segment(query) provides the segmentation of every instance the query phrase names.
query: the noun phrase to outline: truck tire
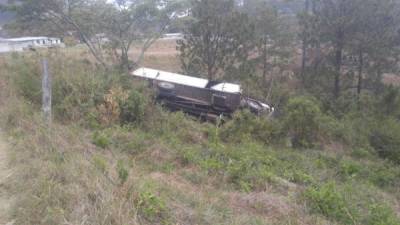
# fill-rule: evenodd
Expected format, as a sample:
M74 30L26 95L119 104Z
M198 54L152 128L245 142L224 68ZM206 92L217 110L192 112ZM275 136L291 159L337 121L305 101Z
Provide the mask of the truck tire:
M162 82L158 83L158 86L159 90L166 91L170 91L175 89L175 88L174 84L166 82Z
M174 97L175 95L175 85L171 83L165 82L161 82L156 86L158 86L158 90L159 94L157 94L161 97L168 98Z

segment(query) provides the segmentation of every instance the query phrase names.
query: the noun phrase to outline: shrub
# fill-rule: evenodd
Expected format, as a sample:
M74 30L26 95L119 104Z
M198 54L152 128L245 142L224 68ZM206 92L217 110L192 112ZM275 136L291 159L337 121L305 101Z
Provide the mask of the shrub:
M356 176L361 172L362 168L363 167L359 164L353 161L347 160L342 160L340 163L339 173L345 178L351 178Z
M342 129L341 131L342 135L341 141L346 144L354 148L363 148L367 149L371 148L369 139L371 134L371 128L375 127L376 122L374 117L368 116L361 112L352 112L347 114L341 119Z
M141 216L146 220L154 224L155 223L165 220L167 213L167 208L165 203L162 199L151 192L149 191L144 191L140 193L139 194L136 204L139 210Z
M320 119L319 124L319 135L323 136L324 139L328 139L328 141L340 141L342 142L345 137L344 136L345 131L344 133L345 126L342 121L341 121L330 115L324 114L318 119Z
M10 68L13 73L11 78L19 94L20 94L26 99L32 103L37 104L41 104L42 99L41 82L41 72L38 67L34 65L32 61L24 60L19 60L17 57L14 65L13 63Z
M366 220L367 221L363 224L370 225L400 225L400 221L396 216L396 215L391 207L390 207L385 204L372 204L369 208L369 215Z
M108 147L109 146L111 142L108 136L105 134L101 132L95 132L93 135L92 139L92 143L99 147L104 149Z
M138 130L132 130L133 134L129 134L127 131L127 134L118 136L116 141L118 145L117 147L122 151L126 152L133 155L140 153L144 151L151 146L152 140L149 136L142 132Z
M279 143L282 139L282 128L281 124L279 120L270 120L266 118L258 117L246 110L236 113L233 117L233 119L226 124L221 128L220 135L223 140L233 142L239 143L248 141L252 139L259 141L263 143L268 144Z
M396 163L400 164L400 125L399 121L393 118L391 118L380 122L372 132L370 139L371 146L376 150L379 155L384 158L389 159Z
M361 159L362 158L367 158L371 156L371 152L368 150L364 148L358 148L354 149L351 153L351 156L357 158Z
M116 87L118 88L111 88L108 93L104 95L103 99L103 103L101 104L97 107L98 111L100 114L100 120L104 125L108 126L114 124L119 121L119 120L121 116L121 108L120 103L126 101L128 97L128 94L120 87Z
M105 158L100 155L94 155L93 158L93 162L95 167L103 173L107 173L107 163Z
M310 99L305 97L296 97L291 99L290 99L286 108L285 127L289 132L292 137L292 143L293 147L298 148L308 148L313 147L316 141L320 126L319 122L322 114L319 107L317 103Z
M136 90L132 90L129 94L128 98L124 101L120 103L121 112L120 117L122 123L132 123L139 124L143 122L145 115L145 113L148 102L147 98L137 91Z
M377 105L378 113L380 113L384 116L388 116L399 117L400 115L400 89L396 87L391 86L386 88L380 98L377 102Z
M117 170L121 185L122 183L123 185L126 181L129 175L129 173L127 169L126 169L122 160L119 160L117 164Z
M292 175L291 175L289 180L296 183L303 184L307 185L314 184L316 183L314 178L311 176L303 172L296 170L295 170Z
M336 220L341 222L345 224L352 224L354 221L354 217L355 211L349 208L344 196L342 194L337 188L335 183L331 182L326 184L319 187L314 187L308 188L305 192L305 196L313 212L320 213L328 218Z
M400 169L390 164L386 165L379 165L368 169L368 180L374 184L380 187L382 187L395 186L400 184L398 177L400 177Z
M53 78L52 97L55 118L64 122L84 122L88 115L94 111L96 106L103 102L106 94L116 81L116 74L110 74L100 69L93 68L89 65L74 59L69 59L66 57L56 56L52 61L51 66Z

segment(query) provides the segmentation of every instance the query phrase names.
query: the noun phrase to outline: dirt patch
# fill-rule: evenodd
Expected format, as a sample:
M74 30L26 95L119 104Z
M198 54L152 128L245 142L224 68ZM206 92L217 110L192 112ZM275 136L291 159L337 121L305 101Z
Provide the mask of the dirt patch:
M175 189L187 194L195 196L195 198L200 199L210 205L221 205L230 209L236 215L256 216L264 221L274 222L278 222L282 220L289 221L294 221L298 224L314 224L314 221L307 221L305 214L299 205L291 203L287 196L282 195L267 191L263 192L257 192L247 193L232 191L233 192L216 189L209 185L195 185L185 179L177 174L167 174L156 172L149 175L152 179L174 188ZM184 205L180 202L174 202L173 207L180 216L180 218L187 222L192 218L195 210L190 206Z
M12 203L12 199L9 195L8 191L5 187L5 183L8 178L12 175L12 171L9 169L8 164L8 155L7 150L8 146L2 136L1 131L0 132L0 224L4 224L9 225L13 224L13 222L9 222L9 211Z
M269 219L274 220L281 218L283 216L287 216L293 213L294 209L283 197L279 196L269 193L265 192L255 193L241 193L235 192L229 194L229 202L232 208L238 213L249 212L253 214L261 215Z
M400 86L400 76L396 74L384 74L382 79L384 84L389 85Z
M166 184L179 190L180 190L191 193L197 193L200 191L199 188L191 184L187 181L175 174L171 175L168 175L163 173L157 172L155 172L150 175L150 176L153 180L157 180L158 181Z

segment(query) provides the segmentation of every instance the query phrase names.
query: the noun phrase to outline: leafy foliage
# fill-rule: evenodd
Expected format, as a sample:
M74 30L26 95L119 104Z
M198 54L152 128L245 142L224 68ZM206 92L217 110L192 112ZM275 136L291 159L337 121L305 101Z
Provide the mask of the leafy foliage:
M380 122L377 126L372 132L370 139L371 145L377 152L381 157L389 159L397 163L400 163L400 125L397 119L388 119Z
M328 217L329 218L337 220L342 222L345 224L352 224L354 221L355 212L350 211L351 209L349 208L345 198L340 191L337 190L336 184L331 182L320 187L313 188L309 188L305 193L305 195L311 205L311 209Z
M305 97L297 97L289 100L286 110L285 125L286 128L290 133L292 137L292 143L294 147L307 148L313 147L319 133L321 112L318 105L314 101L309 99Z
M144 119L146 109L148 102L147 96L145 96L138 92L134 90L131 90L129 94L128 98L124 101L120 103L121 105L121 112L120 116L122 124L123 123L133 123L140 124Z
M233 0L204 0L202 1L193 1L191 11L191 15L192 19L184 31L184 40L178 41L178 48L181 53L180 57L184 71L190 74L198 74L205 73L210 80L217 79L216 75L222 71L237 64L243 64L246 60L251 48L249 47L252 30L252 26L249 22L249 17L235 9L235 5Z
M223 125L220 132L220 136L223 140L228 141L241 143L253 139L257 140L266 144L270 144L277 143L281 142L284 136L282 126L279 121L275 120L271 120L266 118L258 117L248 111L242 111L235 114L232 120L228 121L228 123Z

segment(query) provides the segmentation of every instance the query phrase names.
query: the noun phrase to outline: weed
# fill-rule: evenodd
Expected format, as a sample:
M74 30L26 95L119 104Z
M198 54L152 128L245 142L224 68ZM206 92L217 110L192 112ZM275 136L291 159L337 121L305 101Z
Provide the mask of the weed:
M374 203L376 204L371 204L369 207L369 215L366 220L365 223L367 225L400 225L400 219L397 218L392 208L391 208L385 204L380 204Z
M311 187L306 190L305 195L308 201L311 208L314 212L320 213L331 219L339 221L345 224L353 224L355 220L355 213L353 209L349 208L347 203L343 195L337 188L335 182L331 182L326 184L319 187Z
M294 147L304 148L308 148L313 147L317 139L317 135L319 131L320 123L320 119L322 114L318 105L314 101L309 99L305 97L297 97L297 98L290 99L286 109L287 113L285 120L285 127L290 133L292 137L292 143Z
M373 147L381 157L386 158L396 163L400 163L400 153L399 149L400 143L400 125L397 119L393 118L390 118L380 122L378 126L373 130L370 138L371 144Z
M344 177L347 178L351 178L356 176L361 172L362 168L362 166L357 163L353 161L347 160L342 160L340 163L339 173Z
M107 161L100 155L94 155L93 158L93 162L96 168L103 173L107 173Z
M138 198L137 203L136 203L140 213L143 217L143 218L152 223L155 223L159 221L165 220L167 210L165 202L160 198L151 192L149 191L143 191L145 192L140 192Z
M110 145L111 141L108 136L104 133L100 132L95 132L93 135L92 139L92 143L99 147L104 149L108 147Z
M120 180L120 183L123 184L126 182L129 175L129 173L124 164L122 160L119 160L117 164L117 168L118 176Z
M126 100L120 101L121 115L120 113L121 122L124 123L134 123L139 124L143 122L145 114L145 111L148 103L147 96L143 96L142 94L135 90L131 90Z
M399 180L398 179L400 175L400 169L395 167L395 166L388 164L390 165L377 165L370 168L369 167L368 175L367 179L371 182L379 187L382 187L395 186L399 184Z
M361 159L370 157L371 156L371 152L364 148L357 148L353 150L351 154L353 157Z

